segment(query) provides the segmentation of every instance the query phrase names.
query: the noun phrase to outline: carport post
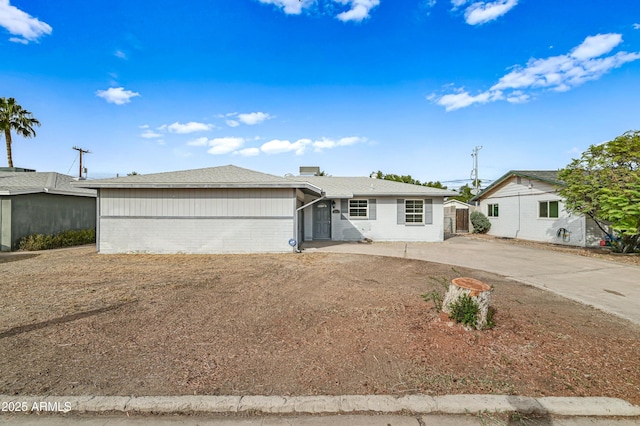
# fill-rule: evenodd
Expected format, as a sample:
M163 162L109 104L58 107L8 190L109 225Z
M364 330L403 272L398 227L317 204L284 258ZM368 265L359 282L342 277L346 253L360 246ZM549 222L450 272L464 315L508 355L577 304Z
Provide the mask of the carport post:
M293 249L295 253L300 253L299 246L300 242L298 241L297 237L299 233L298 226L298 213L302 210L326 198L326 194L323 190L321 193L321 197L310 202L300 207L295 210L294 219L294 235L296 243L295 247Z

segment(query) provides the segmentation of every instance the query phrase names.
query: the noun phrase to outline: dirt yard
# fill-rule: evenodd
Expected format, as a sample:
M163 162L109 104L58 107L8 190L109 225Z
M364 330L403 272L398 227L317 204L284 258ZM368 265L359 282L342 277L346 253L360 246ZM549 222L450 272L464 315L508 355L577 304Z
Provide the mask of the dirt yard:
M261 394L305 395L324 394L424 394L493 393L538 396L611 396L640 405L640 327L538 289L522 285L488 273L411 260L322 253L271 255L99 255L92 247L0 256L0 394L73 395L89 394L110 395ZM467 331L442 319L420 295L440 286L436 280L468 275L494 285L492 304L497 310L495 328L484 331Z

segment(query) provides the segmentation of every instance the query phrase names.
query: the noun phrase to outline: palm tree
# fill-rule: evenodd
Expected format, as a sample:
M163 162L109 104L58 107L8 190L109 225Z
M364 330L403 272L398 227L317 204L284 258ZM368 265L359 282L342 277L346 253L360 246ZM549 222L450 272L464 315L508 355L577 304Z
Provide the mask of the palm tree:
M13 168L11 143L12 145L11 132L13 129L17 134L27 138L36 136L33 126L40 126L40 122L33 117L32 113L26 110L19 105L14 98L3 98L0 98L0 134L4 133L6 143L8 166Z

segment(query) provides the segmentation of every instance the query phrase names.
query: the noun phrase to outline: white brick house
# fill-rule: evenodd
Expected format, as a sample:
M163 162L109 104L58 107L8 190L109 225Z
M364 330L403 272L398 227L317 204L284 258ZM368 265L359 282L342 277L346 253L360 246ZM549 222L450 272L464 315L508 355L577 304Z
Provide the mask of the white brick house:
M443 198L455 193L438 189L368 178L338 178L315 176L280 177L229 165L210 168L80 182L78 186L93 188L98 190L97 250L103 253L219 253L286 252L299 247L301 240L358 240L366 238L385 241L443 241Z
M478 201L480 211L488 217L491 225L488 235L578 246L598 246L604 235L593 220L583 215L572 215L565 211L563 199L558 192L563 183L558 181L558 171L509 171L473 198L471 202Z

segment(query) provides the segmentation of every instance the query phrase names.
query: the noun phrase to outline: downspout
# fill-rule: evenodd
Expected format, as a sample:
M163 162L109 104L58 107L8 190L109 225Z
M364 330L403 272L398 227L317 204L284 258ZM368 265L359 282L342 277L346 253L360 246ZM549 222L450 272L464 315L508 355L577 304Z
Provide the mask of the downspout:
M326 195L324 191L323 191L320 198L314 200L300 207L295 210L294 219L294 226L295 232L297 237L299 233L298 226L298 213L302 210L324 199L326 199ZM296 237L296 244L294 248L293 247L294 252L299 253L302 251L299 248L300 242L299 242Z
M96 205L96 252L100 253L100 232L101 210L101 189L97 188Z
M515 234L515 238L517 239L521 226L521 205L520 192L517 193L518 205L518 227Z

